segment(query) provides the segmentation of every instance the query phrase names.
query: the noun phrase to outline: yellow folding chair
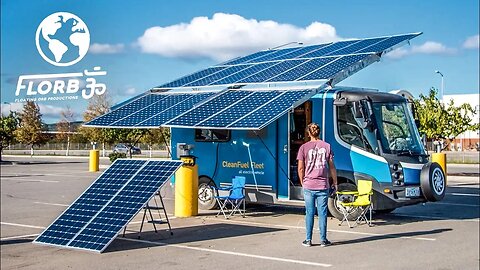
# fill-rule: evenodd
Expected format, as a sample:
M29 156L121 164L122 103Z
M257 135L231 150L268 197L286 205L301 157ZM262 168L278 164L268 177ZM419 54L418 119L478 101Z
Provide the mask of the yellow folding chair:
M351 229L353 226L361 224L362 221L365 221L367 225L372 226L371 219L372 221L372 211L373 207L371 198L373 194L372 185L372 181L366 180L357 180L357 191L340 191L336 192L337 201L340 205L339 210L343 213L343 218L339 225L340 227L345 221ZM354 221L353 225L349 222L353 219ZM369 212L369 218L365 215Z

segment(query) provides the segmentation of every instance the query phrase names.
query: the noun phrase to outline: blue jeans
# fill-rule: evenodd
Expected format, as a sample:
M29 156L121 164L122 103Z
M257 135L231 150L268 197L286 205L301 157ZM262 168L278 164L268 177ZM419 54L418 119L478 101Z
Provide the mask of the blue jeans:
M306 213L305 221L306 225L306 240L312 240L312 234L314 222L315 208L315 203L317 206L317 208L319 219L320 241L326 241L327 227L327 205L329 194L328 189L324 190L310 190L303 188Z

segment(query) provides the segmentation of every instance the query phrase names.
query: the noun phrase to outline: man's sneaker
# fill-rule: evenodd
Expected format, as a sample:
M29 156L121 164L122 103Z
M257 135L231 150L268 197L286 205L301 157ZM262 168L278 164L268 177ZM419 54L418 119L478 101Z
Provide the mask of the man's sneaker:
M321 241L320 246L323 247L329 246L333 244L329 241L327 240L324 241Z
M312 246L311 240L304 240L302 243L303 246L310 247Z

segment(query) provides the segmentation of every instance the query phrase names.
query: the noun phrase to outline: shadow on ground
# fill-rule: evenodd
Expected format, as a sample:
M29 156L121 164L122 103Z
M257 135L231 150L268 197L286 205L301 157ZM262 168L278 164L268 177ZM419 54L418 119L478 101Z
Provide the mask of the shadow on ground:
M173 235L164 229L156 233L154 231L142 232L140 235L140 239L146 242L130 241L124 241L130 239L138 239L139 233L127 233L124 240L120 234L105 251L106 252L111 252L128 250L175 244L182 244L198 242L209 240L227 239L228 238L257 234L272 233L285 230L284 229L242 225L227 223L229 224L220 223L216 224L199 225L188 227L176 228L172 228ZM156 242L154 243L150 243L146 241Z

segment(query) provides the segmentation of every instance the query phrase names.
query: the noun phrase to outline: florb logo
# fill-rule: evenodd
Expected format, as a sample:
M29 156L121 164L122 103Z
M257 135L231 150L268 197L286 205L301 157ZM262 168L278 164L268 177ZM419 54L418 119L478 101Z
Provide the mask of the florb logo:
M58 12L50 15L43 20L38 27L36 33L36 46L39 53L45 61L56 66L70 66L80 61L86 54L89 48L90 42L90 34L87 25L77 16L71 13L65 12Z
M103 95L107 89L106 84L98 81L108 74L98 66L94 66L92 70L83 69L82 71L65 73L49 74L19 75L15 96L19 97L14 102L24 102L28 100L37 101L70 100L79 99L80 93L82 98L89 99L97 95ZM37 29L35 38L37 50L44 60L53 65L63 67L74 65L82 59L88 51L90 43L90 33L85 23L77 16L71 13L65 12L58 12L50 15L41 22Z

